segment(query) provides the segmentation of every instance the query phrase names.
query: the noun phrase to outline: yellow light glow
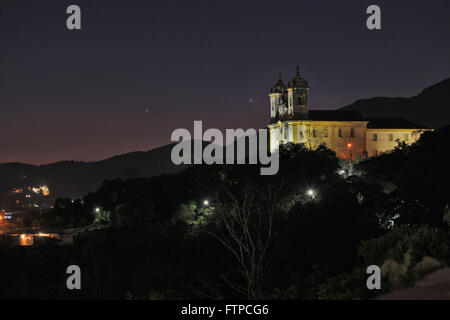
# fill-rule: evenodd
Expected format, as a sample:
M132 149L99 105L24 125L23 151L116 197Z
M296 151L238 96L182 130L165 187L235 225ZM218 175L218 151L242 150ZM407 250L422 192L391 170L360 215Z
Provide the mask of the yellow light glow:
M50 234L46 233L39 233L38 236L43 237L50 237Z
M44 185L45 186L41 186L41 189L44 197L48 196L49 194L50 196L50 192L48 187Z

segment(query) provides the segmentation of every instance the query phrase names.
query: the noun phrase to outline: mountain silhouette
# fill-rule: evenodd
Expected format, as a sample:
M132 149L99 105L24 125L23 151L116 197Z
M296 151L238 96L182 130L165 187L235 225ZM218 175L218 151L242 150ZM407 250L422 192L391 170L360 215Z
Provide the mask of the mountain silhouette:
M173 164L170 157L173 143L165 146L146 151L135 152L119 155L100 161L93 162L73 161L63 161L39 166L20 163L8 163L0 164L0 196L4 197L11 193L13 188L20 188L47 185L50 189L51 195L47 202L50 202L58 197L67 197L78 198L96 190L104 180L119 178L150 177L162 174L168 174L177 172L183 170L187 165L181 165L177 166Z
M92 162L76 161L64 161L43 165L34 165L19 163L6 163L0 164L0 209L11 206L11 196L13 189L18 188L24 189L46 185L50 190L50 196L45 198L44 204L51 205L57 197L81 198L90 192L96 191L101 185L103 181L119 178L128 179L126 178L149 177L180 172L191 165L186 164L174 165L171 159L171 152L175 144L169 144L147 151L139 151L118 155L104 160ZM191 163L193 163L194 144L191 140ZM202 144L202 150L210 143L205 141ZM22 199L27 194L33 194L25 189Z
M338 109L340 110L356 110L368 117L384 117L403 118L426 126L432 128L437 129L450 123L449 111L450 105L450 78L446 79L427 88L417 95L409 98L397 97L378 97L367 99L358 100L347 106Z
M151 177L163 174L175 173L185 169L188 165L174 165L170 157L173 144L146 151L133 152L115 156L101 161L92 162L74 161L63 161L39 166L20 163L8 163L0 164L0 209L2 208L3 200L8 198L14 188L34 187L46 185L50 188L51 195L46 199L46 203L50 204L58 197L66 197L79 198L98 189L103 181L118 178ZM368 117L383 117L402 118L437 129L450 123L448 113L450 106L450 78L449 78L427 88L414 97L404 98L377 97L368 99L358 100L353 103L337 110L356 110ZM209 143L204 142L203 147Z

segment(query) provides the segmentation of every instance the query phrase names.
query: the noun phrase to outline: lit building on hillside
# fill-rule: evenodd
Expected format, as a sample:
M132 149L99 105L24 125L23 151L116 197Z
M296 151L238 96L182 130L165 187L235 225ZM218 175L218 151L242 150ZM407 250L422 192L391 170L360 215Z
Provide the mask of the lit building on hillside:
M269 93L270 101L270 114L271 122L268 126L270 133L270 148L273 150L283 144L288 142L305 144L308 148L315 149L322 145L334 151L339 158L354 159L376 156L392 150L397 146L399 141L411 144L418 140L423 131L433 130L404 119L394 118L367 118L357 111L337 110L309 110L309 85L300 75L298 66L295 77L285 85L280 77Z

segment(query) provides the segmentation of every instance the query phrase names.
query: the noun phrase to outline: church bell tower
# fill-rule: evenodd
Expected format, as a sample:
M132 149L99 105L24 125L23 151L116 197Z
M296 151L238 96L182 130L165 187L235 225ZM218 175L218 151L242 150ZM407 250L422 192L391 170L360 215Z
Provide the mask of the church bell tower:
M281 78L281 74L280 72L278 82L270 89L269 98L270 96L270 117L272 123L277 121L284 117L287 112L287 102L286 104L287 96L287 88L283 82Z
M299 67L297 64L297 68L295 77L289 82L287 90L288 96L288 108L293 111L294 119L299 120L307 120L309 117L309 89L307 81L300 76Z

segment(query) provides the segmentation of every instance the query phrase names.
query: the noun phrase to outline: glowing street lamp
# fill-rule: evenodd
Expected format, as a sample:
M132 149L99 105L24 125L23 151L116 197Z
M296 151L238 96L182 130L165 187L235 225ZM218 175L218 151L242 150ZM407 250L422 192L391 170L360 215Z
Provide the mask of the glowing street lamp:
M209 200L204 200L203 203L205 206L209 206Z
M349 165L350 167L350 163L352 160L352 143L348 143L347 146L349 150Z
M96 207L95 210L96 213L99 213L100 212L100 208L98 207Z
M313 199L316 197L316 194L314 190L312 189L308 189L306 193L307 195Z

